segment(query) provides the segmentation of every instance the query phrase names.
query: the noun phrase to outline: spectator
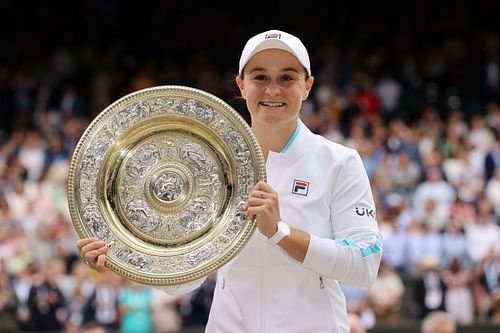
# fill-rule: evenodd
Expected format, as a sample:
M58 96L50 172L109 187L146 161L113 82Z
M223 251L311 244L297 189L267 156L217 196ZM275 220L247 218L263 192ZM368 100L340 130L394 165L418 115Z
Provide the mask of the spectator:
M492 294L492 303L490 308L488 311L488 318L491 323L496 325L500 325L500 288L497 288Z
M420 260L419 265L420 274L417 278L415 282L414 297L419 307L419 317L424 318L431 312L440 310L441 311L445 311L444 295L445 297L445 286L440 274L438 261L435 257L429 256L425 256Z
M14 292L10 283L9 276L5 269L0 268L0 323L2 330L8 330L13 331L17 329L16 314L16 298ZM0 262L3 264L3 261Z
M456 324L451 315L446 312L442 311L433 311L427 315L424 319L421 324L421 333L456 333Z
M495 130L495 141L491 148L486 151L484 163L484 167L485 183L487 183L494 175L495 169L500 167L500 130Z
M439 167L428 167L425 171L425 180L416 187L413 203L414 210L417 218L423 219L426 215L426 205L428 205L430 200L434 201L436 213L441 218L445 218L449 216L449 207L455 200L456 194L452 186L446 181L443 178L442 172Z
M153 327L153 333L174 333L180 331L182 324L182 319L178 309L179 306L183 297L176 296L172 296L153 287L152 291L151 308L151 316Z
M152 324L150 307L151 303L151 287L130 281L126 281L126 285L122 290L119 300L120 322L120 332L125 333L151 333L153 328Z
M494 205L494 210L497 224L500 224L500 165L495 170L494 176L487 182L485 190L485 195L488 200Z
M445 267L449 267L455 259L459 260L462 266L468 269L472 266L472 262L469 256L467 248L467 242L465 232L463 227L455 220L450 220L447 225L445 230L443 234L443 248L442 265Z
M493 296L498 296L494 294L500 287L500 255L491 250L475 268L475 276L473 290L475 303L478 314L478 319L482 321L486 319L488 313L492 308L493 300Z
M390 267L382 260L380 267L378 276L372 286L368 291L368 298L376 316L376 324L395 324L399 322L399 312L403 295L405 288L400 276L389 268Z
M474 317L474 305L471 288L472 278L473 277L471 272L464 269L459 258L455 257L448 269L444 270L443 275L443 279L445 287L445 310L452 315L456 322L462 325L469 325L473 323Z
M500 251L500 226L495 224L492 204L485 198L481 198L478 204L478 215L476 223L469 225L466 229L468 253L474 263L478 263L487 256L490 250L499 255Z
M119 298L117 285L115 275L108 271L98 275L96 279L96 284L92 294L87 300L82 310L83 314L83 324L90 322L95 322L105 327L110 330L115 330L119 328L119 317L118 306Z
M29 313L29 329L35 331L58 331L62 329L67 316L65 300L63 295L57 284L59 278L63 272L63 263L55 259L45 262L42 269L41 276L35 279L28 296L27 305Z

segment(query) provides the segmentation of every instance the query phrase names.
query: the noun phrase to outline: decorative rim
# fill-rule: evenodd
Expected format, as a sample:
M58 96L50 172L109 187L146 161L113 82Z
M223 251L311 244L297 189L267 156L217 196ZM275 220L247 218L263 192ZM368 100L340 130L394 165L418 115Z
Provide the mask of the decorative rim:
M78 142L71 161L68 180L68 202L72 221L80 238L97 237L110 244L106 264L109 269L130 280L149 285L175 285L199 279L213 272L229 261L246 245L256 228L254 221L245 219L243 206L250 191L259 180L265 181L265 163L259 144L244 119L230 106L220 99L204 91L185 86L158 86L137 91L120 98L105 109L91 122Z

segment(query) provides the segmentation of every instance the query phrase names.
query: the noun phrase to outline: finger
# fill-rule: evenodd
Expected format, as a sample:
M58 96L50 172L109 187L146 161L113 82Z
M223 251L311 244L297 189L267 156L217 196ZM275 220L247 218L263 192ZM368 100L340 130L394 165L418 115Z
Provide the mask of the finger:
M266 182L260 181L254 186L254 190L259 190L268 193L275 193L274 189L268 184Z
M257 198L251 197L253 198L249 198L245 204L244 209L246 210L250 207L262 206L262 205L266 204L266 200L265 199Z
M103 246L96 249L91 250L84 253L83 258L87 263L96 263L97 259L99 255L106 254L108 250L107 246Z
M255 190L255 189L251 191L249 195L249 198L262 198L263 194L262 196L263 191L259 190Z
M261 211L261 208L259 207L249 207L245 213L246 213L247 217L251 218L253 219L257 217Z
M106 242L100 240L96 240L94 241L89 243L84 246L81 250L81 254L85 255L85 253L86 253L93 250L104 247L107 245Z
M81 252L83 247L89 244L98 240L98 238L94 237L89 237L91 238L86 238L78 240L77 243L78 250Z
M106 255L104 254L102 254L98 256L96 265L95 266L97 271L102 272L106 271L108 270L106 266L105 265L106 259Z
M95 262L98 256L103 253L107 253L107 248L105 247L101 247L99 248L87 251L81 253L81 257L85 262L86 264Z

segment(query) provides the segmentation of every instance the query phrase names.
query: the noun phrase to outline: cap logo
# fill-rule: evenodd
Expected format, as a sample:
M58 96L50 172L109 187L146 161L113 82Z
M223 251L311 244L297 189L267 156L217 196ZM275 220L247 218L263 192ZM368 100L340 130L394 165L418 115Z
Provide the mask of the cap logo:
M270 33L265 35L265 39L281 39L281 34L279 33Z

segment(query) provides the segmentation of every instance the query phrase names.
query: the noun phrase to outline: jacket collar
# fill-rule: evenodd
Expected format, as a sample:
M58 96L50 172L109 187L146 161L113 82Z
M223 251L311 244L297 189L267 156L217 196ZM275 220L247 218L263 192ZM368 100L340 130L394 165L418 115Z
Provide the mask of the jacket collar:
M273 159L284 160L292 160L300 157L307 151L307 147L308 143L313 134L299 118L297 126L284 148L279 152L270 151L268 158L272 157Z

